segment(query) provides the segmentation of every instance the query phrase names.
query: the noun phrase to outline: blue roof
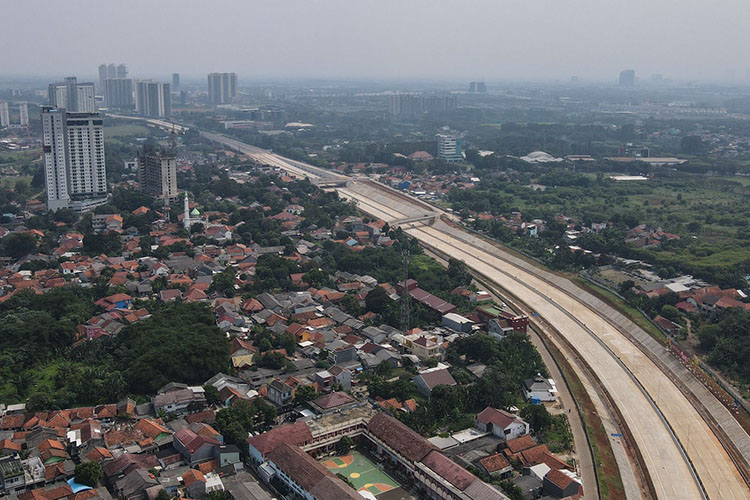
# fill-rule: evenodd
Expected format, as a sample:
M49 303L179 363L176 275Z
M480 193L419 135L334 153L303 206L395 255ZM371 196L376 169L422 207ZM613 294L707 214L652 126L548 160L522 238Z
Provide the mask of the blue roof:
M78 493L82 491L90 490L93 489L89 486L81 484L75 482L74 478L70 478L72 479L67 480L68 485L70 486L74 494Z

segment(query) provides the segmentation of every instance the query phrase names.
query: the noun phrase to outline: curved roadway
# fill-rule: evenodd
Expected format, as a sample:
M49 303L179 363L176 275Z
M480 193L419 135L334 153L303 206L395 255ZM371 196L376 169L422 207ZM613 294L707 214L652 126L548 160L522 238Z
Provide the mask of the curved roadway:
M507 262L499 249L469 234L451 227L439 221L433 226L404 227L405 231L425 244L439 249L463 261L472 268L507 289L557 328L590 365L613 398L632 433L641 452L658 496L662 498L701 498L702 492L685 457L687 451L710 498L749 498L747 487L719 441L689 401L658 367L617 330L589 308L539 277ZM360 209L369 214L390 221L424 213L424 209L418 206L410 207L402 200L381 191L373 193L372 188L352 183L352 187L338 190L343 195L357 200ZM671 426L684 449L675 440L657 407Z

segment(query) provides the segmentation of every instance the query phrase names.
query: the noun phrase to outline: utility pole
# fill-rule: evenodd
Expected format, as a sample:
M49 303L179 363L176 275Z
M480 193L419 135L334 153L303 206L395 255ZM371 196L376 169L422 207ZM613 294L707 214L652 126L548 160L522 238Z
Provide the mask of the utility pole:
M409 330L410 320L410 295L407 282L408 278L409 255L410 255L408 244L408 239L405 237L402 241L402 248L401 253L402 257L403 273L401 304L401 328L404 334Z

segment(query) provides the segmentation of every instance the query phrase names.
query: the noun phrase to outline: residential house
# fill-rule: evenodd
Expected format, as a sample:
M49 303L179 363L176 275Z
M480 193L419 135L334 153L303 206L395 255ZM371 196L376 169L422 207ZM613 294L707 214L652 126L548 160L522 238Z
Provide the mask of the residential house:
M552 469L544 476L543 483L543 493L552 497L559 498L565 498L583 495L583 486L573 477L572 473L565 473L568 471Z
M492 318L488 323L488 333L493 337L501 341L505 336L512 334L514 332L514 328L508 322L502 318Z
M459 332L468 333L472 331L473 322L469 319L456 313L448 313L442 317L441 325L451 329Z
M205 406L206 402L205 394L202 387L187 387L183 388L177 388L159 393L151 399L154 410L157 415L161 412L168 413L182 414L186 413L191 409L200 409Z
M426 397L430 397L433 389L439 385L454 386L458 384L447 369L442 368L424 372L419 374L413 379L417 387L418 392Z
M527 400L545 402L555 401L557 398L557 391L556 386L553 380L542 377L541 374L537 374L534 378L526 379L524 382L524 395Z
M507 477L512 474L513 468L505 456L501 453L496 453L480 459L478 462L480 467L485 473L493 478L497 478L501 479Z
M267 399L273 403L278 407L282 408L292 403L294 395L294 391L292 387L277 379L275 379L268 385L267 394Z
M529 424L516 415L503 410L499 410L491 407L487 407L475 417L475 426L480 430L484 432L489 432L506 441L518 438L529 433Z
M219 440L199 434L188 428L182 428L175 433L173 443L175 449L182 455L184 459L191 467L200 463L212 460L218 452L218 447L222 444Z
M421 337L412 342L409 349L412 353L422 360L431 359L440 359L442 356L440 345L434 340L425 336L421 336Z
M0 493L11 494L23 491L25 484L25 477L23 465L20 459L13 456L0 457Z

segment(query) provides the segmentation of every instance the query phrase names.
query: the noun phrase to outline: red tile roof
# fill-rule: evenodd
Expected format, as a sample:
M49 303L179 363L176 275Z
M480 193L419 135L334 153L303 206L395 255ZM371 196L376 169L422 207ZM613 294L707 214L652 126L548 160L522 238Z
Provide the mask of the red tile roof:
M524 450L535 447L536 443L530 435L525 435L518 438L507 441L506 444L507 449L514 453L518 453Z
M311 402L323 409L329 409L357 402L354 398L345 392L338 391L340 392L335 392L321 396Z
M506 458L500 453L497 453L480 459L480 462L487 472L491 474L502 470L510 466L510 464Z
M273 429L259 435L248 438L247 442L255 448L264 456L282 443L287 443L299 446L312 439L312 435L308 427L304 422L300 421L293 424L284 425Z
M368 431L398 453L412 462L418 462L436 448L420 435L398 420L384 413L379 413L372 418L368 424Z
M466 489L469 485L477 479L473 474L448 458L439 451L433 450L424 458L420 461L441 477L449 482L458 489L462 491Z

